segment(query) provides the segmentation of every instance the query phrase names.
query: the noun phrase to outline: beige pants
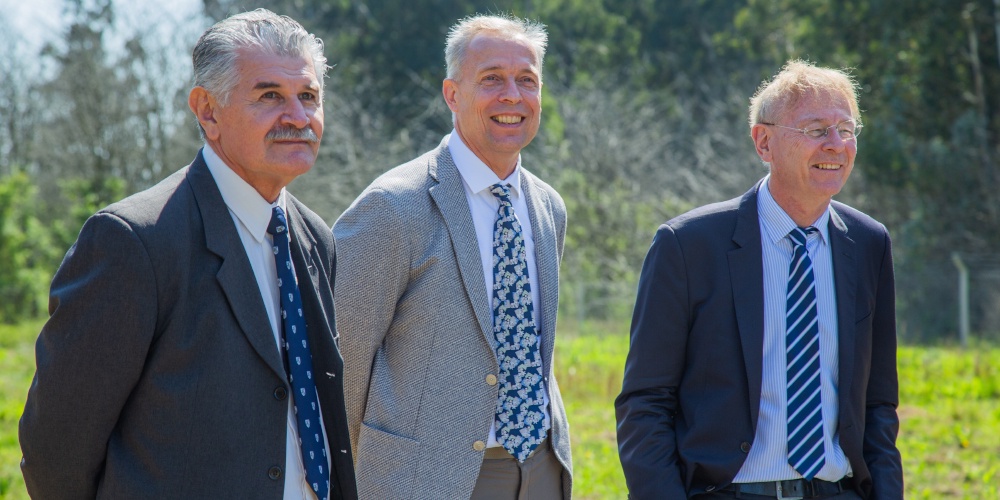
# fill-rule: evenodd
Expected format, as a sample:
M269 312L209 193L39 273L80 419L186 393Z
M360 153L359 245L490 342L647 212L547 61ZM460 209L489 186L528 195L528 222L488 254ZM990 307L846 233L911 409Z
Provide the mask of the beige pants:
M476 500L562 500L562 467L546 440L522 463L518 463L516 459L501 447L487 449L471 499Z

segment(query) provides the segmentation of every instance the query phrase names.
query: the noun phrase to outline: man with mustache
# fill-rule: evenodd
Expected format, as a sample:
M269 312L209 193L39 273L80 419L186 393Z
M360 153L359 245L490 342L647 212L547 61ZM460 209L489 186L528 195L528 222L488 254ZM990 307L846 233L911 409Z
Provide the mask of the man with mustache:
M29 493L36 498L184 498L349 499L357 498L343 396L342 367L333 318L334 244L326 223L287 192L284 186L313 167L323 130L323 79L327 68L321 41L292 19L261 9L222 20L204 33L193 50L194 82L188 101L206 143L192 163L151 188L101 210L87 221L52 281L49 318L36 344L37 368L18 431L23 455L21 466Z
M889 235L884 225L855 209L831 199L842 189L853 169L861 126L855 81L842 71L791 60L750 99L749 133L769 173L740 198L701 207L664 223L657 231L640 276L622 391L616 402L620 456L631 499L732 499L801 498L894 500L903 498L902 464L895 441L899 426L893 265Z
M558 294L558 274L566 226L565 205L557 192L522 167L520 153L538 131L541 109L542 64L547 36L541 24L504 16L476 16L459 21L451 30L446 46L447 77L442 84L443 97L453 114L454 130L433 150L384 174L370 185L334 225L339 267L335 293L346 367L345 384L352 445L356 453L359 491L363 498L569 499L571 470L568 429L560 393L552 369Z

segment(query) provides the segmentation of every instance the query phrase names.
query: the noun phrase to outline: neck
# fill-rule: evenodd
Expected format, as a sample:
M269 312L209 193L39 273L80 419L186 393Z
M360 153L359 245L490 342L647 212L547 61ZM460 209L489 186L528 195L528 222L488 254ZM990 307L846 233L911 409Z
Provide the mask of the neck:
M487 155L481 149L466 138L460 129L456 126L456 130L460 138L467 148L492 171L497 175L499 179L504 180L514 172L520 152L518 151L511 154L501 154Z
M778 205L795 223L798 227L808 227L821 217L824 212L828 209L830 203L830 199L817 203L808 203L793 197L786 197L771 190L772 197Z

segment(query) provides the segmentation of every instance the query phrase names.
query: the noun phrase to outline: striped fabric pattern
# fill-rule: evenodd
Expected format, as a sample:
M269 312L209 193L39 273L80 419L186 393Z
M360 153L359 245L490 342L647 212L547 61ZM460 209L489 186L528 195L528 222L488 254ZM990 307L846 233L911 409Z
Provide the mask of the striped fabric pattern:
M807 235L818 230L811 226L807 228L795 228L788 234L793 243L793 256L790 264L786 308L786 342L789 464L807 480L811 480L824 464L823 427L821 406L819 333L815 284L811 260L806 250Z

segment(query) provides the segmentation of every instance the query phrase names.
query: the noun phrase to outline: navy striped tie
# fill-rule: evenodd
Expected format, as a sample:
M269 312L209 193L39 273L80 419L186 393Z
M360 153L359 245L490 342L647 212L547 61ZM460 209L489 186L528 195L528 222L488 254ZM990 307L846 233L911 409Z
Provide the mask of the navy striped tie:
M807 235L816 232L816 227L796 228L789 233L794 248L789 271L786 308L787 425L788 453L789 464L807 480L811 480L824 465L823 427L821 406L819 332L815 283L811 261L806 248Z

